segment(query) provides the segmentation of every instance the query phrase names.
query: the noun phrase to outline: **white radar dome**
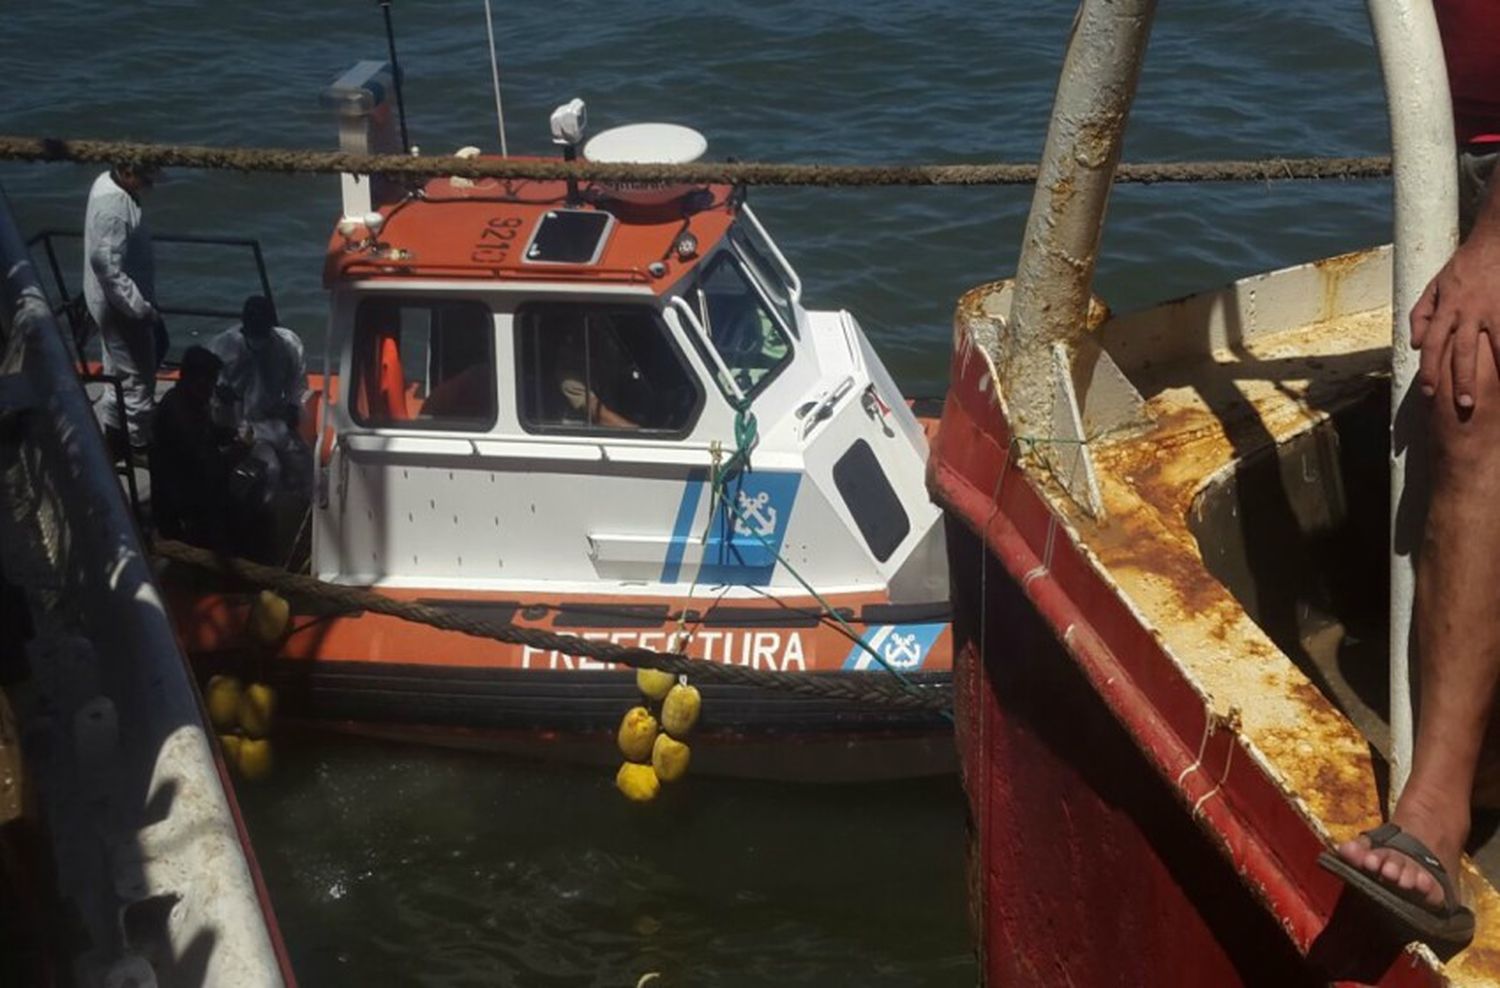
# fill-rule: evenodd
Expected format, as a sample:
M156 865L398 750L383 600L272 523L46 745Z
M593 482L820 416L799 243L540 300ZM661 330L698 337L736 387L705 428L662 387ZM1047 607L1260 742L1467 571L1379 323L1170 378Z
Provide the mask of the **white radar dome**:
M587 141L582 150L584 160L597 163L640 164L687 164L699 160L706 150L708 142L703 135L690 127L665 123L639 123L613 128L599 133ZM695 186L684 184L637 183L600 183L619 200L645 205L658 205L680 198Z

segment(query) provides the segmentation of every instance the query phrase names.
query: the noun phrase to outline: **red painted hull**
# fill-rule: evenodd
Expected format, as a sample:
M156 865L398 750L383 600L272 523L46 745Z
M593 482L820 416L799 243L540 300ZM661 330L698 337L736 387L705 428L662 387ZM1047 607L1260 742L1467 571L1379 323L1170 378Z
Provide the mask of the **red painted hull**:
M1369 920L1316 863L1321 837L1227 730L1206 731L1204 705L1177 665L1075 544L1047 502L1009 460L1010 434L985 379L987 364L973 355L957 359L930 470L932 492L948 512L959 749L972 820L973 901L988 984L1028 984L1274 985L1348 981L1399 985L1443 983L1436 970L1395 949L1371 945Z

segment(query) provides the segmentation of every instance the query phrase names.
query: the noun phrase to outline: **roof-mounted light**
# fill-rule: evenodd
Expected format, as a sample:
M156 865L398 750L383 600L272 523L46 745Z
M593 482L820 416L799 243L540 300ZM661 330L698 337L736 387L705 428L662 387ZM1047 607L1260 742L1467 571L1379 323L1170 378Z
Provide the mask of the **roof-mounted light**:
M586 105L582 99L576 98L556 108L551 115L550 122L553 143L567 147L577 146L582 140L586 127Z

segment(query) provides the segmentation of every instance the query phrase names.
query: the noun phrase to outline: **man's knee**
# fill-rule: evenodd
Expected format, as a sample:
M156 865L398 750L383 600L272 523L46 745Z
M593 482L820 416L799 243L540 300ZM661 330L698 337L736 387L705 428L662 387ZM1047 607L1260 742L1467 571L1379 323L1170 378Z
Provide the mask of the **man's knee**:
M1460 408L1456 405L1452 361L1446 353L1439 372L1439 385L1436 395L1429 402L1428 429L1434 454L1440 466L1446 458L1464 463L1500 461L1500 372L1487 336L1482 334L1477 354L1473 394L1474 402L1472 408Z

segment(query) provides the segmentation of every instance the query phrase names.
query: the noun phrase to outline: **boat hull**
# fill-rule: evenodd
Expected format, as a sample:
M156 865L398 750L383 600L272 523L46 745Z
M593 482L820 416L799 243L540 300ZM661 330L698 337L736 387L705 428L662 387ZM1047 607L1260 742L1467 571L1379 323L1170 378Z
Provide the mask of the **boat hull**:
M1371 936L1373 920L1315 863L1325 839L1246 747L1234 723L1207 718L1201 695L1126 599L1075 541L1069 521L1013 461L1011 436L990 381L991 367L961 339L928 481L948 517L948 554L953 592L957 740L972 824L972 899L988 984L1320 984L1343 980L1394 985L1444 983L1435 968Z
M619 760L612 738L625 711L642 702L633 669L553 649L458 634L371 613L318 613L318 607L296 603L289 630L273 647L257 643L249 633L251 595L235 592L204 592L183 579L171 599L177 627L201 677L223 673L269 682L287 719L363 735L590 762ZM885 779L948 773L956 768L951 719L942 712L855 701L758 685L716 682L706 677L695 682L704 697L694 756L695 771L746 777L838 781ZM690 637L682 651L708 662L797 675L858 690L861 684L888 686L892 674L818 611L781 602L713 606L713 601L565 600L528 595L504 599L472 593L442 599L416 590L390 593L527 630L631 647L664 649L681 627ZM895 606L873 596L848 596L830 601L848 615L851 627L915 688L946 688L951 681L949 605Z

